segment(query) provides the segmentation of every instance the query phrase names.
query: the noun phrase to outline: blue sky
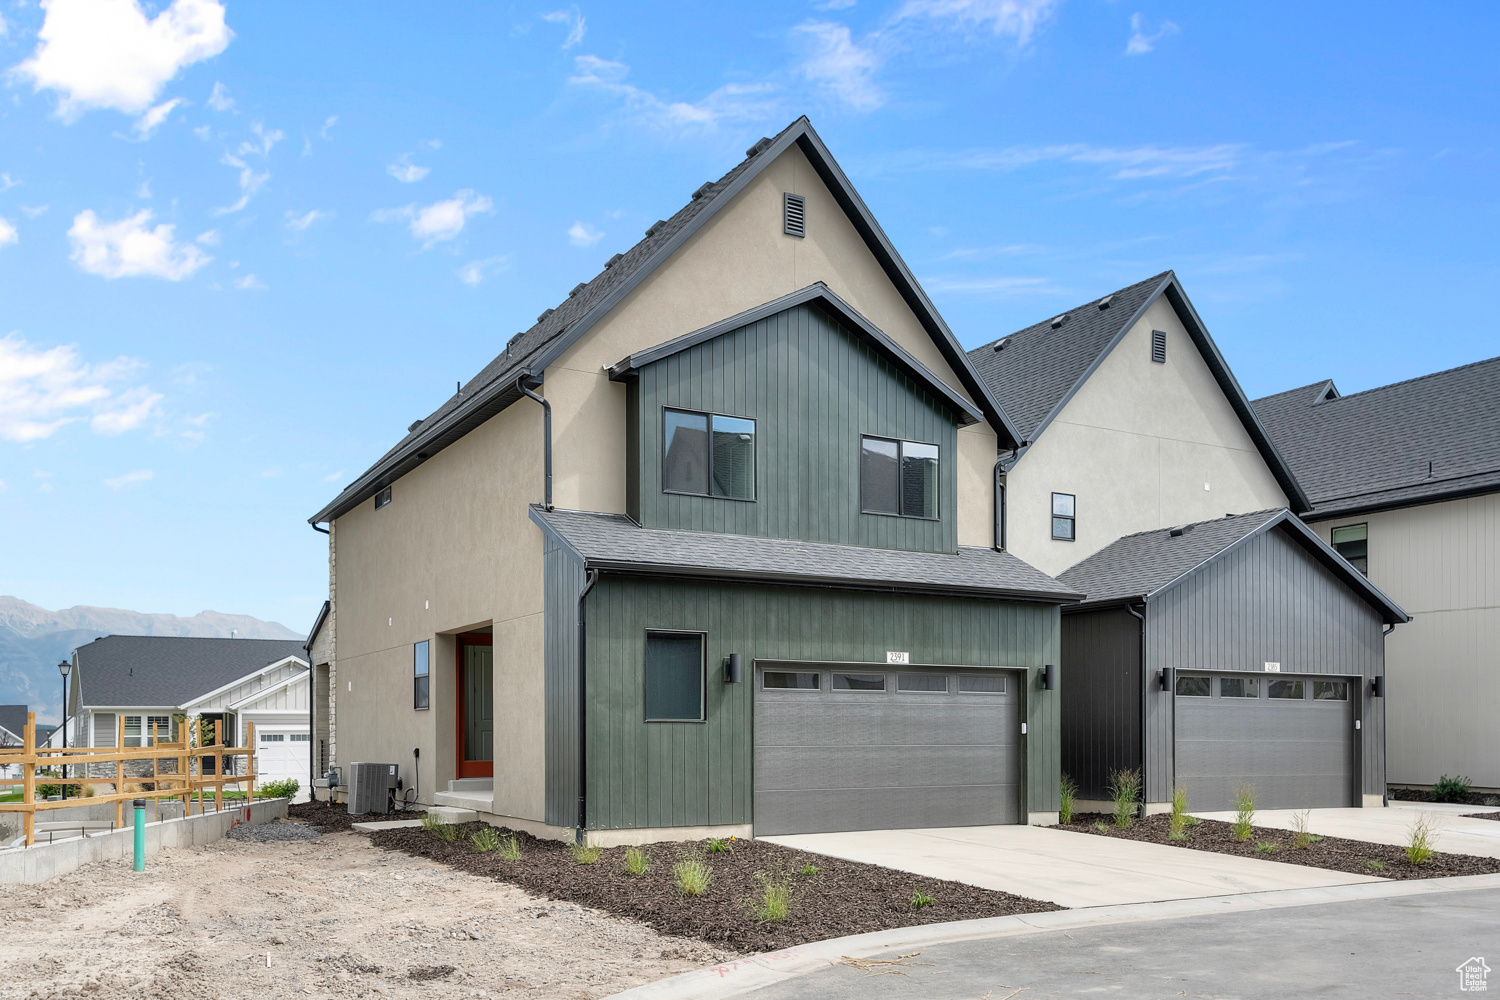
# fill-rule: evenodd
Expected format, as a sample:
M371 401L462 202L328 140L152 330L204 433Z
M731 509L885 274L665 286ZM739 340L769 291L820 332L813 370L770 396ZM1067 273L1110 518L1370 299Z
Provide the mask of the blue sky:
M1248 392L1255 396L1333 376L1346 393L1500 354L1495 320L1500 9L1491 4L1138 4L1097 0L852 0L754 5L336 4L0 0L0 590L48 607L95 604L188 615L209 607L307 627L326 591L326 545L304 520L573 286L739 160L748 144L807 113L961 339L972 347L1168 267L1175 268Z

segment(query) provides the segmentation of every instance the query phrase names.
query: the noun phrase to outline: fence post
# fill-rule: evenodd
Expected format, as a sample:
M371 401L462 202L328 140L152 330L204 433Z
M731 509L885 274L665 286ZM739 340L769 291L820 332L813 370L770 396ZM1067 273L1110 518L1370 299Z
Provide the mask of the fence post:
M126 791L124 779L124 771L125 767L123 758L117 756L115 761L116 779L114 791L116 795L123 795ZM123 753L124 724L124 714L116 713L117 724L114 745L114 751L118 754ZM116 808L116 829L123 829L123 799L117 799L115 804Z
M246 802L248 806L253 804L255 788L256 764L255 753L256 749L255 734L255 725L252 720L246 723L247 731L246 737L248 785Z
M26 847L33 846L35 837L35 759L36 752L35 713L28 711L23 734L23 752L26 760L23 764L23 803L27 808L22 821Z
M216 781L215 794L216 811L223 811L223 771L224 757L220 751L224 748L223 725L223 718L214 720L214 738L216 762L215 771L215 777Z

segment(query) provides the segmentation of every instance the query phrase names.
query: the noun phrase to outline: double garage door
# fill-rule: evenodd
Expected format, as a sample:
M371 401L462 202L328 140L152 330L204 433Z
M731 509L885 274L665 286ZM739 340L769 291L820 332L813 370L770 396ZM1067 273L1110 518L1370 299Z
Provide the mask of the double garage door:
M754 826L757 835L1018 823L1023 816L1021 700L1017 673L1008 671L789 664L758 666L755 679Z
M1190 810L1234 809L1237 790L1252 788L1256 809L1349 806L1358 804L1359 746L1355 725L1359 683L1348 678L1266 674L1178 672L1175 682L1177 784L1186 789Z

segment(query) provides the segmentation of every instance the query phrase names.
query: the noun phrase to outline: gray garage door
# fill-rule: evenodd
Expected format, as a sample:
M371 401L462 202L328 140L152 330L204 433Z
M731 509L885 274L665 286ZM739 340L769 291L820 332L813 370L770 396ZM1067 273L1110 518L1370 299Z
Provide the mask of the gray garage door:
M1015 823L1020 821L1021 768L1020 701L1016 675L1000 671L974 672L792 665L759 667L755 675L754 826L757 835Z
M1178 784L1186 789L1191 810L1233 809L1237 788L1247 785L1254 789L1256 808L1300 808L1356 805L1358 770L1355 701L1359 695L1357 683L1343 678L1271 674L1256 675L1179 672L1176 677L1176 774Z

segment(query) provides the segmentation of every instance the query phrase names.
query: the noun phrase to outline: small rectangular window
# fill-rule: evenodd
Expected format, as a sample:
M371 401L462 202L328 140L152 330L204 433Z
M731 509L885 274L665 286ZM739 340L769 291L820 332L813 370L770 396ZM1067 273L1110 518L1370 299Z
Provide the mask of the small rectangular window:
M790 193L784 193L784 234L798 238L805 237L805 197Z
M1151 337L1151 360L1156 363L1165 363L1166 359L1167 335L1164 331L1153 330Z
M263 743L280 742L284 742L285 738L284 734L261 733L260 740Z
M937 445L867 436L862 436L860 465L861 485L861 508L864 513L893 515L936 520L939 516L939 449Z
M958 680L958 688L961 693L992 694L1003 694L1007 691L1006 678L1003 674L960 674Z
M1348 683L1342 680L1336 681L1314 680L1313 685L1313 699L1328 701L1348 701Z
M310 742L310 734L306 733L293 733L289 735L289 740L293 742Z
M1225 698L1259 698L1259 678L1231 677L1222 677L1220 681L1220 697Z
M655 632L647 631L644 668L645 680L645 715L648 722L696 722L705 719L704 700L705 676L704 657L705 636L699 633Z
M430 706L430 650L429 641L424 640L414 644L413 663L413 710L427 710Z
M752 500L756 497L756 425L754 419L666 408L664 412L663 489L667 492Z
M768 670L763 673L763 689L819 690L820 674L815 672L772 671Z
M1358 570L1368 577L1368 527L1366 523L1333 527L1331 534L1332 547Z
M142 747L142 716L124 716L124 747Z
M1051 516L1052 538L1058 540L1076 540L1076 495L1053 492L1052 497L1052 512Z
M841 673L834 672L832 676L832 682L831 686L833 690L869 692L885 690L885 674Z
M948 678L945 674L901 674L898 678L898 691L907 692L936 693L946 693L948 689Z
M1211 678L1207 676L1195 675L1183 675L1179 674L1176 680L1176 695L1180 697L1199 697L1206 698L1211 697Z
M376 494L374 498L374 509L378 510L391 502L392 494L392 490L391 486L387 485Z
M1268 697L1272 699L1293 700L1305 700L1305 683L1301 680L1291 680L1280 679L1268 681Z

